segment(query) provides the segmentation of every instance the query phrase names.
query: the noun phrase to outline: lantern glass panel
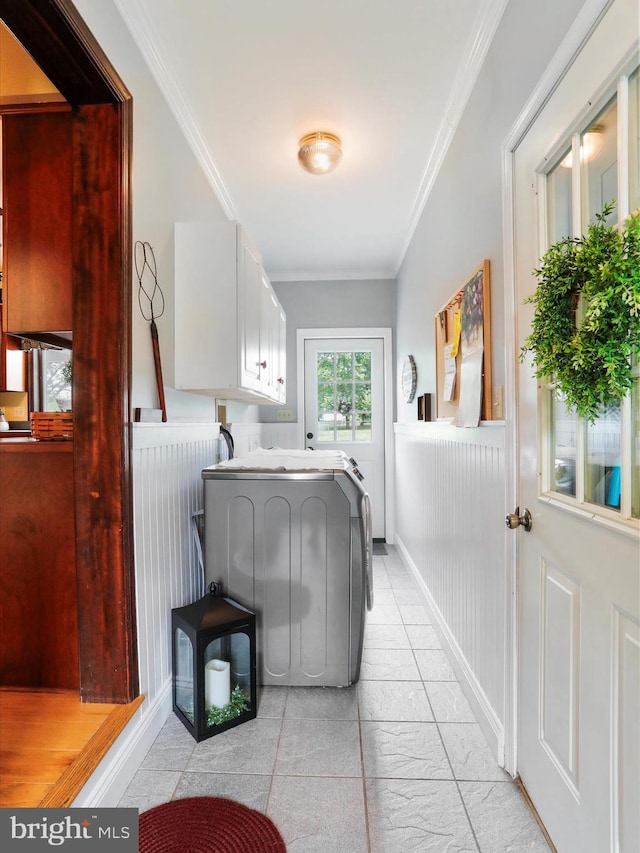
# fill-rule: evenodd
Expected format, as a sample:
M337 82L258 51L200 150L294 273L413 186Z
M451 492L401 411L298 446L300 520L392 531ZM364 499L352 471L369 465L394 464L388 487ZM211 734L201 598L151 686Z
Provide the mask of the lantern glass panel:
M249 636L242 631L214 638L206 647L204 657L205 709L208 727L232 720L251 709L251 649Z
M175 698L176 704L193 725L194 719L194 689L193 666L193 647L190 639L179 626L175 631Z

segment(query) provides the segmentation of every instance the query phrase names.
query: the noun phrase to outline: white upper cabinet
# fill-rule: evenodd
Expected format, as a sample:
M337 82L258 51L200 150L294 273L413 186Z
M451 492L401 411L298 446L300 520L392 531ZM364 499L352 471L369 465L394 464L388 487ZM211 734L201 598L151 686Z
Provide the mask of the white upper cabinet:
M238 222L215 222L179 223L175 224L175 388L252 403L284 402L285 394L280 322L286 324L286 318L262 267L261 257Z

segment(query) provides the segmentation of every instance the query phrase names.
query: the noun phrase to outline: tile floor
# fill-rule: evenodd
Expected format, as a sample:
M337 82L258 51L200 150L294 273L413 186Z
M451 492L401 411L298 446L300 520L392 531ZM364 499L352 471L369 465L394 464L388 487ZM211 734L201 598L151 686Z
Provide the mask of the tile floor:
M451 668L418 589L391 546L388 555L374 557L375 606L369 615L359 684L346 688L261 687L257 718L197 745L172 713L119 804L145 810L171 799L205 795L230 797L265 813L278 825L290 853L398 853L432 851L488 853L548 853L549 849L517 786L495 762Z

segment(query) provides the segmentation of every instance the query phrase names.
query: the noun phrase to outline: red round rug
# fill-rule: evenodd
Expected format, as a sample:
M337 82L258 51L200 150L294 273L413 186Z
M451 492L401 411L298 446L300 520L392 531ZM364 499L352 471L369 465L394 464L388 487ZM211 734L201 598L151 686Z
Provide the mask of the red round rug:
M139 818L139 853L286 853L286 846L279 832L271 820L261 813L230 799L214 797L194 797L168 802L142 813Z

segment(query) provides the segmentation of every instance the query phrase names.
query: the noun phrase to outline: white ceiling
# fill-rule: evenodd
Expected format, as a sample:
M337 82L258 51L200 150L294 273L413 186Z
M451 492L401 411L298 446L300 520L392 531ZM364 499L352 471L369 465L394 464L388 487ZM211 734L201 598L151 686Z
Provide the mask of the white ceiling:
M122 15L203 166L228 217L241 221L263 255L264 265L272 280L395 277L427 196L507 0L324 0L312 4L281 0L115 0ZM314 129L336 132L343 141L343 160L335 172L321 177L306 173L297 163L298 139Z

